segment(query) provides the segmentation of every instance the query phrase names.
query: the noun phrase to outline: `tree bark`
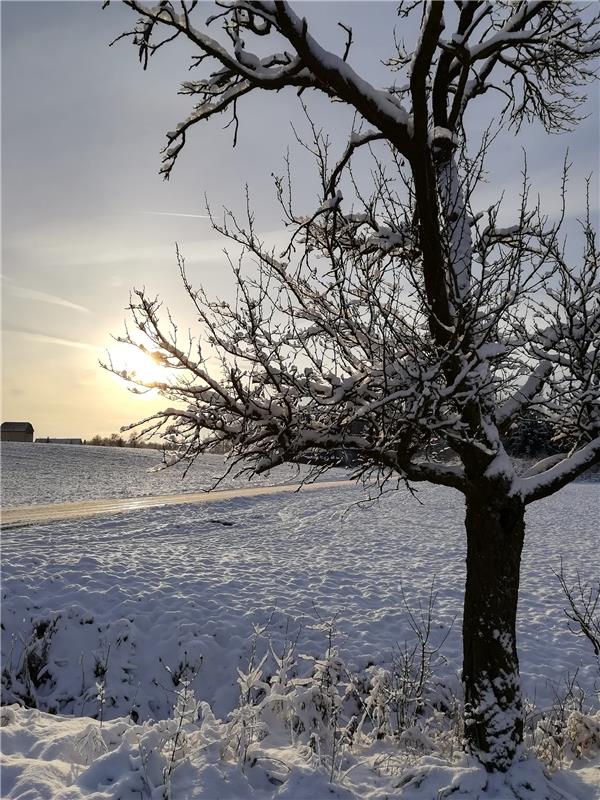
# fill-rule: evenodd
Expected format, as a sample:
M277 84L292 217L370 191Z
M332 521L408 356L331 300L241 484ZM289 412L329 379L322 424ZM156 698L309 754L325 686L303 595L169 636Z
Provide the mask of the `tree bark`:
M463 634L463 669L462 678L465 695L465 736L468 750L477 756L488 771L506 771L513 760L523 736L522 704L516 643L516 622L521 558L524 536L524 504L521 497L509 496L502 481L487 481L468 491L466 501L467 571L464 607Z

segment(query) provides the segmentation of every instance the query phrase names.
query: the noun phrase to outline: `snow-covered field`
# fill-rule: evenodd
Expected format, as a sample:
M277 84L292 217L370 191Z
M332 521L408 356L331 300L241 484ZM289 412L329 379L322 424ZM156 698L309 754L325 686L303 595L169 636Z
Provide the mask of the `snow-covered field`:
M0 447L2 507L110 498L135 497L162 494L197 492L211 487L223 474L223 460L222 456L208 455L194 465L184 478L182 465L165 470L159 469L162 463L162 451L140 449L34 443L3 442ZM264 484L279 484L298 480L298 475L306 474L306 469L282 465L254 482ZM224 478L218 488L247 485L247 479L235 479L233 474ZM335 470L337 477L343 477L342 470Z
M336 690L326 681L329 700L338 691L341 710L351 702L349 686L370 685L397 661L403 644L413 640L407 608L426 604L433 580L437 591L431 646L444 642L433 662L432 684L447 698L459 693L460 623L465 554L460 497L450 490L426 487L418 492L422 506L403 490L360 508L363 488L348 487L316 492L230 500L206 506L183 506L7 530L3 533L2 635L4 702L28 700L38 711L14 705L2 711L3 796L13 798L163 798L165 780L173 798L393 798L434 800L445 786L453 798L508 797L507 785L493 786L482 772L451 747L442 752L418 740L410 764L397 756L397 742L368 735L367 724L332 757L326 750L327 731L320 730L322 751L298 724L290 730L290 706L301 717L310 706L305 692L323 691L323 670L338 673ZM583 710L597 711L600 674L589 643L569 631L555 572L562 562L567 575L579 568L583 579L597 578L599 485L590 483L574 485L529 510L519 618L521 670L527 697L539 712L550 708L573 677L584 696ZM172 476L160 487L132 471L132 464L150 465L156 453L87 448L99 457L89 461L91 494L58 480L52 484L31 466L30 446L22 451L31 488L17 495L18 472L3 446L3 490L8 504L107 496L118 483L124 494L181 491ZM554 776L556 797L600 798L597 751L590 747L591 760L575 759L571 769ZM519 763L509 777L523 797L534 798L546 779L532 759ZM295 642L295 659L273 701L277 657ZM189 476L190 491L219 468L215 460ZM259 664L266 654L261 674L249 678L248 663ZM600 715L585 717L597 725L597 743L600 748ZM240 705L240 687L256 703ZM452 740L451 732L445 730L430 741Z

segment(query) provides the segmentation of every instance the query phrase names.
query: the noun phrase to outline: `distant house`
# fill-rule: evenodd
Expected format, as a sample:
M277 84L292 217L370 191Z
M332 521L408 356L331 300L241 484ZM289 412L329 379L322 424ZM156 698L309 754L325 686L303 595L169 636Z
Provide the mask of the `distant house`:
M26 442L33 442L34 429L31 423L27 422L3 422L1 426L1 441Z

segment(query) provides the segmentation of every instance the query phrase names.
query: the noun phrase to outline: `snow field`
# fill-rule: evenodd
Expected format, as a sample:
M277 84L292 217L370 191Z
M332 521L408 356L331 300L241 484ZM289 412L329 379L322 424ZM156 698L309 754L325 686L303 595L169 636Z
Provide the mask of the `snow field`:
M184 467L180 465L157 471L162 463L162 451L142 449L33 443L3 442L0 447L1 470L0 477L3 507L99 499L143 496L201 491L210 488L223 475L223 456L203 455L183 479ZM306 475L306 468L286 465L272 470L269 474L256 479L253 483L271 485L298 481L298 476ZM248 485L248 480L228 476L218 485L222 489ZM344 477L343 471L335 470L329 477Z
M3 728L4 742L12 742L4 778L9 797L140 797L141 772L130 765L140 758L139 738L159 736L179 699L173 676L190 675L195 696L206 704L203 719L213 713L222 721L239 704L238 668L246 671L254 643L257 661L273 647L278 653L298 636L297 654L322 658L328 646L326 621L335 620L334 647L349 673L360 674L391 665L395 646L412 637L400 589L413 609L425 601L435 577L434 642L445 638L435 678L458 691L461 654L460 626L465 554L460 496L448 489L420 489L421 506L403 490L361 508L355 503L365 495L360 488L349 487L315 493L232 500L209 506L185 506L5 531L4 535L3 632L5 702L23 695L27 682L19 671L25 653L44 657L49 667L37 687L30 679L29 689L38 708L82 718L74 720L13 708L16 720ZM567 674L574 675L592 704L598 681L597 666L586 641L569 633L555 572L562 558L567 574L579 565L583 578L594 579L593 557L597 544L598 485L576 484L529 510L518 625L524 693L541 708L551 705ZM173 774L174 798L259 797L331 797L328 771L315 768L305 744L294 748L275 730L260 746L276 760L254 772L221 758L227 736L215 721L217 747L198 746ZM456 797L476 798L486 776L463 760L450 765L429 755L420 766L428 778L397 787L398 775L374 777L373 762L386 756L387 744L378 743L373 753L363 753L335 797L432 797L454 781L466 791ZM592 767L561 777L573 798L600 797ZM64 767L48 764L49 741L58 738L64 747L58 761L75 764L68 780ZM117 738L120 744L100 743L92 716L104 718L101 737ZM310 673L315 661L298 659L298 677ZM527 761L523 781L542 786ZM48 787L26 794L49 770ZM274 673L272 656L264 664L263 679ZM92 749L73 761L73 747ZM207 735L193 728L190 741ZM161 770L152 785L159 791Z

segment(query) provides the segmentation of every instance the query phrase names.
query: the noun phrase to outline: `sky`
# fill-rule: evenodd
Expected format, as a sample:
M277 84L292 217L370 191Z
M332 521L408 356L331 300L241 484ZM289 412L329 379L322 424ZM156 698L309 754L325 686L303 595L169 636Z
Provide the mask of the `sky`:
M244 209L244 184L249 185L259 230L273 243L283 242L285 234L274 196L272 173L281 174L286 147L291 147L298 204L309 212L314 206L316 183L305 156L295 144L291 124L300 130L305 124L294 92L252 94L240 108L241 127L238 146L233 150L231 131L222 129L227 119L215 119L195 127L168 183L158 175L165 132L189 114L190 100L177 95L178 83L188 78L189 48L163 47L144 72L130 43L108 44L136 21L134 13L116 2L103 11L99 2L1 2L2 50L2 420L31 420L37 436L84 437L115 432L123 425L150 414L166 402L155 396L137 397L98 364L109 349L119 364L137 365L110 337L122 334L130 289L143 286L163 299L179 320L194 325L178 277L174 242L183 251L192 283L202 284L211 295L227 296L231 286L223 253L224 244L203 217L207 195L213 208ZM518 196L523 147L528 150L529 168L545 209L553 216L559 211L560 168L567 146L573 163L568 210L572 220L583 211L585 176L598 168L598 90L592 89L586 109L588 117L573 134L548 137L535 126L499 138L489 160L490 179L481 198L493 203L504 189L507 198ZM341 50L345 38L336 21L349 22L355 32L350 64L372 81L387 86L391 78L381 59L393 53L393 26L410 41L413 31L397 19L393 2L313 2L297 4L324 45ZM341 147L350 127L349 114L340 106L315 96L305 98L312 113ZM472 123L475 130L486 122L486 97Z

